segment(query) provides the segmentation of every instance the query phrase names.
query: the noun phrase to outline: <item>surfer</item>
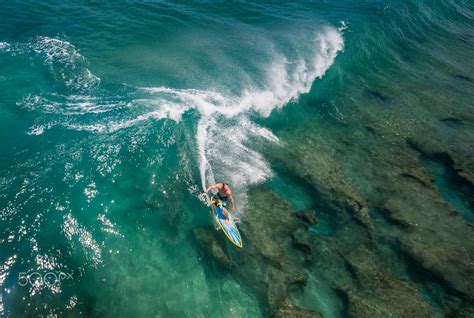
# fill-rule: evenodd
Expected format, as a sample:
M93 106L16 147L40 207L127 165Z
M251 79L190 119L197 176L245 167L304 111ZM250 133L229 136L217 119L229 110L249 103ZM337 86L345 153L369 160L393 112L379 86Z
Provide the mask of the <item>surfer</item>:
M232 212L233 211L235 211L234 201L232 192L229 186L226 182L222 182L224 183L218 183L208 187L205 192L201 193L203 195L207 194L210 190L217 189L218 189L218 191L216 197L218 199L224 203L226 207L228 205L227 204L230 200Z

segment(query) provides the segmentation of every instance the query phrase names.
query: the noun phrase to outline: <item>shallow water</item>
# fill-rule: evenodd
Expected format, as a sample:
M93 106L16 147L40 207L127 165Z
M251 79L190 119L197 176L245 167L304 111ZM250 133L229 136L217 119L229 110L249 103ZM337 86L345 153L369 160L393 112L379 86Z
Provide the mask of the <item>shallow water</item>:
M309 274L307 288L292 295L295 303L333 318L347 315L348 300L341 296L342 286L353 286L343 258L356 245L367 245L395 276L410 280L437 313L455 313L466 300L431 276L409 274L393 243L401 234L386 216L377 216L377 203L388 196L377 182L392 166L379 164L400 153L412 153L405 140L425 138L438 141L441 150L466 161L464 170L469 172L474 136L473 80L474 8L469 1L428 2L370 1L356 3L341 0L332 3L210 4L187 5L156 2L117 4L94 4L80 1L3 3L0 15L0 214L0 279L1 291L0 312L9 316L50 314L84 316L265 316L270 313L252 285L218 266L198 249L192 229L213 224L198 194L213 181L228 181L235 194L238 217L244 222L248 213L255 213L250 189L261 184L287 201L294 211L313 210L320 223L309 227L317 261L304 271ZM319 160L310 169L323 175L337 164L343 178L335 184L348 184L368 205L375 224L371 235L348 213L326 202L325 189L313 189L303 175L295 175L293 145L301 146ZM420 159L420 167L433 176L432 188L440 193L439 199L461 213L467 222L473 222L472 185L436 159Z

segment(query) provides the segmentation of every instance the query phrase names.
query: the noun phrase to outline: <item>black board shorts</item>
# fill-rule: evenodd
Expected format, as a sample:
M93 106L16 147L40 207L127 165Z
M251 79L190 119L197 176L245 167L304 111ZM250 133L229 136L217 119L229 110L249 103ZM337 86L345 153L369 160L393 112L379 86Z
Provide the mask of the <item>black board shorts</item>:
M230 196L222 197L218 194L220 193L216 193L216 194L212 196L212 198L220 200L223 204L223 206L227 206L228 201L229 203Z

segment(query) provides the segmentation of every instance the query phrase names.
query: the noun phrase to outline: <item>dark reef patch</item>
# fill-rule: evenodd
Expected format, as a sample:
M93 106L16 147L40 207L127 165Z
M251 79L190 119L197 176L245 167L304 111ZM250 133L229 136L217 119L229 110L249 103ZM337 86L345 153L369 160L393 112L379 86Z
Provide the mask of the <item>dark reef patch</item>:
M407 172L404 172L400 174L401 177L406 178L410 180L413 180L420 183L421 185L429 187L431 184L431 182L429 183L427 183L427 180L423 179L418 176ZM432 182L434 178L430 178L430 182L431 180Z
M388 224L392 226L395 226L403 230L410 230L413 226L413 225L407 222L402 218L396 215L392 215L390 210L382 208L378 208L380 209L377 209L377 215Z
M198 244L201 251L203 251L205 257L203 258L206 260L210 258L217 262L220 267L227 269L232 269L233 263L230 258L225 243L223 235L218 235L223 233L217 233L213 227L209 226L207 227L197 228L193 230L193 234L195 239Z
M420 154L424 158L443 163L450 171L455 171L458 176L462 178L474 188L474 157L467 154L460 154L458 149L453 150L449 149L442 151L437 143L431 140L423 140L423 143L412 138L408 138L406 141L409 146ZM469 152L474 152L474 148L471 147L466 149Z
M469 82L473 82L473 79L471 77L461 74L457 74L453 76L456 79L465 81Z
M403 263L410 280L418 284L423 295L432 306L434 308L438 311L446 313L452 313L463 306L463 296L456 290L451 288L441 277L437 276L435 272L425 270L422 263L412 255L405 252L404 248L397 243L391 245L393 250L398 254L399 261Z
M322 315L313 311L306 309L300 307L293 304L289 298L285 298L281 303L280 305L274 314L275 318L285 318L289 317L306 318L320 318L323 316Z
M423 299L413 284L408 281L395 277L381 265L374 254L366 248L362 247L355 250L348 255L344 257L347 266L355 279L357 283L351 288L344 289L343 292L347 295L349 316L356 317L384 317L388 316L411 317L429 317L433 315L432 309Z
M369 97L374 98L378 101L382 103L386 103L392 100L391 99L391 98L380 91L374 89L370 89L366 88L365 90L364 88L364 94Z
M458 126L463 124L465 122L461 119L456 117L445 117L447 118L442 118L441 121L442 122L449 126Z
M329 235L336 231L340 222L340 218L344 217L341 213L341 211L335 210L331 202L327 202L313 185L308 182L306 178L295 174L286 166L285 162L275 157L271 157L270 159L273 169L286 184L291 184L295 191L305 194L310 200L307 204L304 209L299 209L295 212L295 216L305 222L305 223L314 234ZM282 192L281 196L284 196L285 200L292 200L290 193L283 194Z
M306 189L309 189L316 204L322 204L326 207L329 207L335 216L342 218L346 215L353 217L358 223L366 227L370 228L371 224L366 203L357 193L348 180L338 162L333 159L334 150L329 148L326 142L317 136L312 136L301 131L300 136L300 142L291 145L287 145L287 150L283 153L278 150L272 153L269 159L272 164L279 172L286 171L295 178L299 179ZM318 210L317 206L314 210Z
M301 219L307 224L310 226L314 225L319 223L318 217L317 219L314 209L307 209L303 211L296 211L296 216Z
M452 290L456 288L456 294L471 297L468 292L474 285L474 280L465 278L474 271L474 267L464 260L465 256L473 253L467 252L474 249L473 244L466 244L463 237L472 230L464 220L452 212L455 210L443 200L439 191L435 186L427 186L419 182L412 182L410 178L405 178L395 182L386 183L380 180L376 181L386 194L373 202L377 210L383 212L382 216L390 216L385 220L394 221L402 231L392 233L397 239L404 254L416 261L417 266L425 272L427 276L436 277ZM391 169L381 166L376 170L385 172L384 180L394 180L393 175L400 175L408 173L425 176L427 171L418 161L418 154L407 152L395 152L389 156L385 156L385 160L378 162L390 165ZM443 245L438 244L443 241Z
M435 181L444 199L452 205L457 211L461 212L468 221L474 224L474 187L464 179L458 175L457 171L453 169L453 162L444 156L433 159L422 157L421 161L426 168L435 176Z
M291 237L292 239L292 243L294 247L302 252L305 263L310 263L314 257L313 250L311 243L310 233L306 229L302 228L300 228L294 232Z

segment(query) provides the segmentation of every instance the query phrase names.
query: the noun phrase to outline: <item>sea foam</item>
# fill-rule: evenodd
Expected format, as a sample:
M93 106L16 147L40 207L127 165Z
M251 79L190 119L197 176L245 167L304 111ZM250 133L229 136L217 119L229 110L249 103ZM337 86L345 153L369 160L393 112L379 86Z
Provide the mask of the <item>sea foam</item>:
M44 36L40 36L31 41L23 43L19 42L15 43L0 42L0 50L9 53L13 56L17 56L38 57L43 60L43 64L48 67L50 74L55 80L64 85L70 90L77 91L87 92L99 86L100 82L100 78L93 74L88 68L88 62L80 53L78 49L68 41L61 39Z

